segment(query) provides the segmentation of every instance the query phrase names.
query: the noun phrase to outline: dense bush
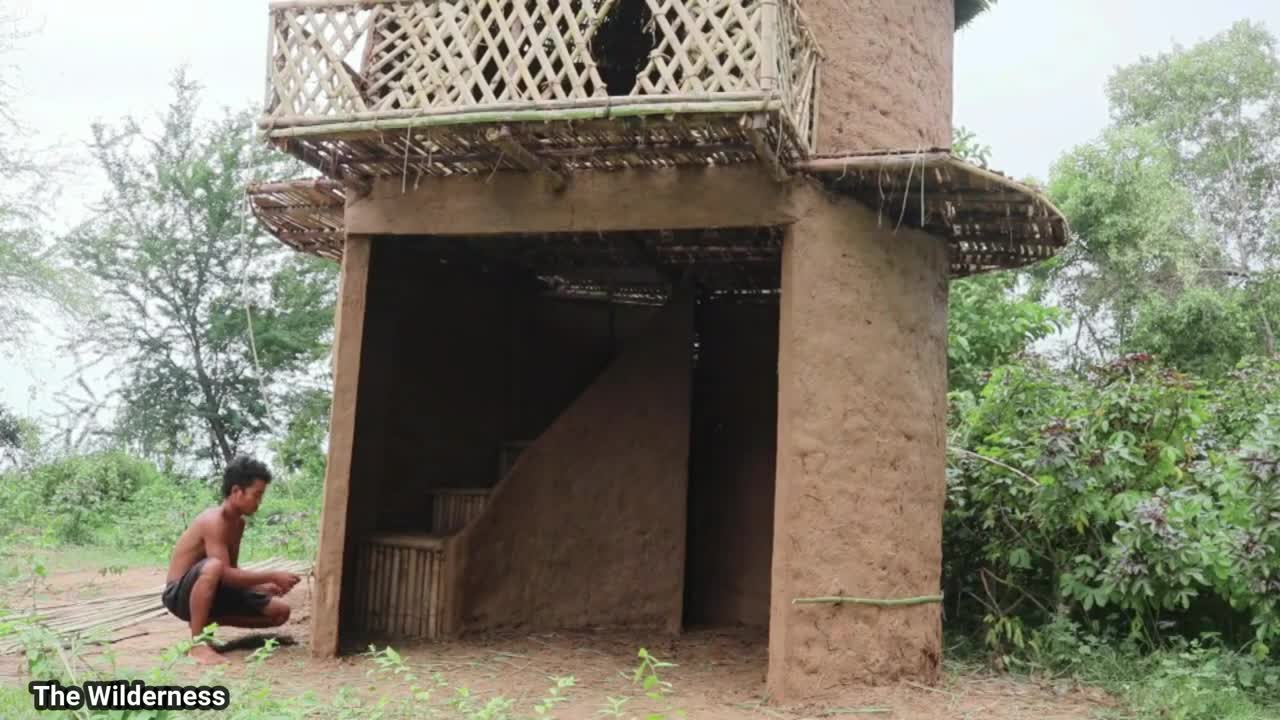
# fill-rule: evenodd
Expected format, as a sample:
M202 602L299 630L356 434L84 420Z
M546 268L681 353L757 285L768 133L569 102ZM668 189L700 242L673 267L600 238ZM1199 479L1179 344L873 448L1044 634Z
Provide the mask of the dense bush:
M15 486L12 491L25 510L38 516L47 516L51 522L44 528L54 537L64 542L83 543L90 539L93 529L110 523L112 510L132 499L140 488L156 480L158 473L151 464L121 452L104 452L65 458L37 466L7 481Z
M93 545L114 550L129 551L158 563L164 562L180 534L200 512L220 502L217 485L199 480L163 474L149 463L122 452L104 452L63 458L0 476L0 540L29 545ZM258 515L248 520L242 556L247 560L268 556L305 558L314 555L320 506L321 478L312 472L286 472L274 482Z
M979 394L953 393L946 555L952 617L983 619L989 643L1001 648L1023 648L1027 629L1067 617L1096 635L1122 634L1154 648L1172 636L1214 631L1262 656L1280 647L1280 472L1280 411L1275 389L1277 362L1252 361L1211 387L1196 378L1162 368L1147 355L1134 355L1080 377L1032 360L996 369Z

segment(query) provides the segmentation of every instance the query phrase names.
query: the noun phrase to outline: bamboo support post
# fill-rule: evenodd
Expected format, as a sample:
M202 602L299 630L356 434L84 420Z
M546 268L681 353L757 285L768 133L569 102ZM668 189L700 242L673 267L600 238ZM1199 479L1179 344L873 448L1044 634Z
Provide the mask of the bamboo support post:
M771 177L777 182L783 182L788 179L788 175L778 155L770 145L765 135L768 125L768 119L759 115L749 119L746 132L758 156L768 169Z

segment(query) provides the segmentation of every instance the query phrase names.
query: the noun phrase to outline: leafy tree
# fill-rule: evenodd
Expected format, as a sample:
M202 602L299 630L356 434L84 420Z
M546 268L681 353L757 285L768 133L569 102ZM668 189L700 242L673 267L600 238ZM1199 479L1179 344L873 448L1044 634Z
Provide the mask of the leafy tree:
M0 266L0 346L20 345L39 323L39 304L73 315L87 307L87 299L75 277L68 272L60 246L45 235L40 225L48 219L46 207L57 191L54 167L40 159L21 142L24 132L12 105L12 87L0 81L0 179ZM8 53L22 36L12 16L0 9L0 54Z
M1137 322L1129 342L1132 348L1145 350L1158 356L1171 365L1203 376L1216 377L1231 371L1243 357L1257 347L1255 329L1250 321L1247 298L1243 293L1195 287L1169 302L1158 300L1147 301L1138 311Z
M1056 309L1040 304L1044 284L1027 274L1016 271L1001 271L958 280L951 284L949 301L948 332L949 387L953 390L972 391L981 386L983 374L990 369L1010 361L1034 343L1048 336L1059 327L1064 315ZM974 133L960 126L954 132L952 152L958 158L986 167L991 147L981 144Z
M1186 327L1199 308L1237 306L1245 321L1229 325L1235 334L1225 339L1219 326L1214 335L1235 349L1274 354L1280 303L1275 289L1280 263L1280 102L1280 59L1275 38L1259 25L1243 22L1201 44L1149 57L1118 71L1107 85L1113 120L1099 140L1073 150L1054 167L1049 192L1070 220L1078 238L1056 263L1059 293L1083 321L1097 352L1134 350L1138 341L1167 350L1175 340L1155 338L1151 333L1161 327ZM1169 314L1178 306L1193 314L1176 321ZM1222 294L1211 300L1205 292ZM1192 361L1184 354L1176 362Z
M20 418L6 407L0 405L0 449L16 449L21 447L22 441L22 428Z
M329 427L330 408L332 399L330 389L326 387L299 393L288 421L285 434L274 446L278 465L287 473L317 485L322 484L327 460L325 453L325 442Z
M1017 290L1018 275L1011 272L1000 272L959 280L951 284L948 321L948 354L949 386L952 391L974 391L980 388L989 370L1009 362L1037 341L1050 335L1061 326L1063 315L1058 309L1046 306L1037 301L1033 292Z
M293 163L268 151L255 137L250 113L227 113L213 122L202 122L198 112L198 88L179 73L173 82L174 101L153 132L131 117L118 128L94 125L93 152L111 185L95 216L73 233L75 263L96 281L104 301L86 339L99 354L111 355L124 371L116 435L145 454L168 459L201 456L218 465L235 455L243 444L272 430L268 403L287 408L288 396L278 404L268 399L276 382L286 391L316 367L327 350L336 276L332 265L293 254L266 237L246 209L244 193L248 182L290 174Z
M1150 129L1169 153L1175 176L1189 192L1224 256L1240 271L1258 269L1263 260L1274 260L1280 249L1280 145L1280 63L1276 39L1261 25L1244 20L1214 38L1190 48L1179 48L1120 70L1109 82L1108 94L1116 127Z
M961 159L986 169L989 162L991 150L990 146L980 143L977 138L976 133L963 126L958 126L953 132L952 154Z
M1097 143L1076 148L1059 161L1052 170L1049 192L1070 222L1076 237L1053 264L1059 295L1081 320L1083 329L1099 350L1112 350L1129 339L1140 307L1149 300L1172 300L1195 283L1199 266L1211 261L1212 250L1202 234L1188 191L1175 182L1174 160L1150 129L1109 129Z

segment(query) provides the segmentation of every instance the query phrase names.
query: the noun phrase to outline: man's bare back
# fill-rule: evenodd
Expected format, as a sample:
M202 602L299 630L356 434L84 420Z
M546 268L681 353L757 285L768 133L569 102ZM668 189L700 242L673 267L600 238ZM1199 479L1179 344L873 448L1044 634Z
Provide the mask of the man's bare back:
M284 572L254 572L238 568L238 556L245 525L244 517L257 511L272 475L264 465L248 458L238 458L229 464L224 474L222 503L201 513L178 540L172 553L162 600L171 613L188 622L193 638L198 637L210 623L249 628L276 627L289 620L290 608L281 598L300 581L297 575ZM189 654L203 663L226 662L208 645L196 645Z

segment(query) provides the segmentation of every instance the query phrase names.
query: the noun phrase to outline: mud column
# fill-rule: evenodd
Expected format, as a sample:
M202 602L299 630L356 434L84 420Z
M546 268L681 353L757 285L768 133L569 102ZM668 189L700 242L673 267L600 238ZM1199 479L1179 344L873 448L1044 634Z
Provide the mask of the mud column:
M903 228L893 233L894 222L850 201L807 188L797 191L796 218L783 242L779 348L778 432L769 651L768 689L774 701L805 699L850 684L878 684L906 679L929 683L938 680L941 649L941 605L883 608L846 604L792 604L798 598L821 596L897 598L939 594L945 458L947 262L944 241Z

